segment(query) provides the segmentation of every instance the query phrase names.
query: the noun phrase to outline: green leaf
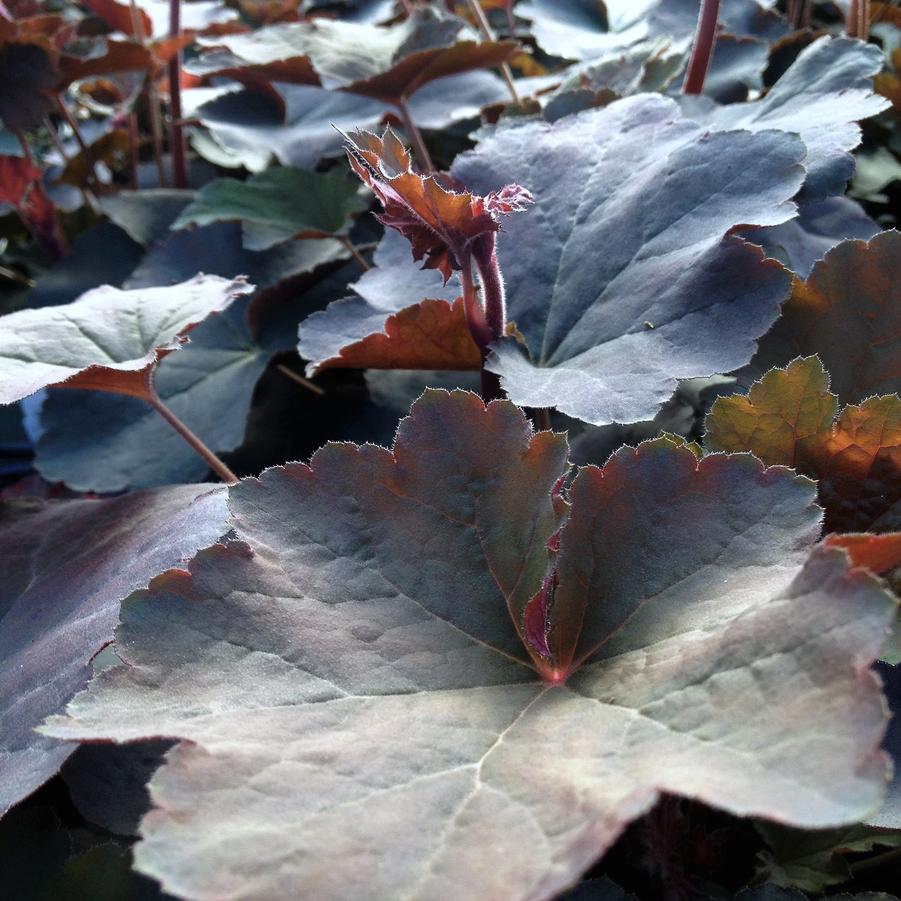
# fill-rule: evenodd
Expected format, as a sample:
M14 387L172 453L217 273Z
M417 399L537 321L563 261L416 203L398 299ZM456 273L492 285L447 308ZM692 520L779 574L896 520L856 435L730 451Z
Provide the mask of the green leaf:
M192 202L181 213L171 227L176 230L192 225L205 225L225 221L238 221L242 223L244 248L254 251L265 250L280 242L296 237L321 237L343 235L348 231L350 214L362 209L364 205L356 181L341 169L326 174L284 167L269 169L244 181L228 178L215 179L200 189Z

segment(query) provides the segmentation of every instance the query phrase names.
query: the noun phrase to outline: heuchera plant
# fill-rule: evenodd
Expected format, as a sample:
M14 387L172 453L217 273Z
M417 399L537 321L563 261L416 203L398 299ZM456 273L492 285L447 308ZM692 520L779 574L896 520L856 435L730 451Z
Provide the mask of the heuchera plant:
M353 132L348 137L347 152L351 167L378 197L385 211L377 217L386 227L396 229L409 240L414 260L423 260L423 267L440 270L446 284L453 272L459 272L463 293L463 307L468 328L484 359L492 342L505 334L506 304L503 278L497 256L496 240L502 218L516 212L523 212L533 200L529 191L516 184L509 184L482 197L443 186L435 175L422 175L414 172L410 154L395 134L388 128L381 138L371 133ZM484 371L483 396L490 399L500 395L500 386L490 373ZM477 296L473 269L479 271L481 299Z
M896 201L901 21L889 5L855 0L840 23L829 5L755 0L459 0L241 0L0 0L0 884L4 898L379 901L717 898L756 901L881 889L901 843L901 730L886 708L901 710L897 613L901 579L901 248Z

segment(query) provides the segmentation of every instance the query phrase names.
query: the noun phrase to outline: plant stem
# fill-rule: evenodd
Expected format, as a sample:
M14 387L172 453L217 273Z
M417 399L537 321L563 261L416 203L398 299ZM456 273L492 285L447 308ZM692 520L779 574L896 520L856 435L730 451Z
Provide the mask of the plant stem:
M865 41L869 39L870 11L870 4L869 0L851 0L846 21L846 34L850 37L855 37Z
M129 142L130 186L132 190L138 190L138 175L140 152L140 140L138 127L137 114L134 112L130 112L127 118Z
M134 35L138 42L143 46L145 42L146 35L144 33L143 24L137 4L136 0L130 0L130 7L132 24Z
M178 50L169 60L168 67L170 98L170 151L172 162L173 183L176 188L184 189L188 187L185 137L182 126L182 110L180 88L182 51ZM180 34L180 0L170 0L170 36L177 39Z
M407 135L414 148L421 170L425 172L434 172L435 168L429 153L418 129L413 122L405 98L399 98L395 104Z
M848 37L858 37L859 13L859 0L851 0L848 11L846 21L846 33Z
M789 0L786 13L786 16L797 31L810 26L811 11L810 6L810 0Z
M506 327L506 311L504 283L496 253L496 233L492 232L479 237L473 244L473 254L479 273L481 283L485 318L492 340L498 339L504 335Z
M163 158L163 133L160 108L160 100L157 88L152 82L148 81L146 97L149 113L151 137L154 157L158 175L159 187L166 187L168 183Z
M701 0L698 22L691 55L686 72L682 90L683 94L701 94L715 44L717 23L719 8L719 0Z
M338 241L346 248L351 255L364 271L368 271L371 267L367 261L358 250L351 242L347 236L335 236Z
M516 31L515 19L512 8L513 0L506 0L505 5L505 12L507 20L507 24L510 35L511 38L515 39Z
M147 375L148 402L225 483L230 484L238 483L239 479L233 471L214 453L201 440L162 400L157 393L153 379L153 369Z
M154 159L157 167L159 187L166 187L165 167L163 161L162 136L159 96L153 80L153 73L149 72L146 80L144 97L147 105ZM137 5L136 0L130 0L132 23L135 36L139 43L146 47L146 36L144 32L143 22Z
M483 309L478 299L473 278L471 258L467 258L461 262L461 278L463 289L464 311L468 327L475 342L484 353L494 336L488 326Z
M284 364L277 364L276 368L281 373L298 384L318 395L323 396L326 392L319 386L294 371Z
M61 95L57 94L53 96L58 110L71 130L81 152L85 159L88 172L88 181L95 186L99 185L99 178L96 171L95 164L90 148L85 140L76 120L67 106Z
M482 34L487 41L492 42L496 41L496 37L480 4L479 0L468 0L470 8ZM521 101L513 77L512 72L508 64L504 62L499 66L500 71L515 104L520 105ZM508 16L510 11L508 6Z
M536 429L539 431L550 431L551 427L550 412L548 408L544 407L535 409L535 417Z
M64 166L69 163L69 158L64 146L49 116L45 116L43 120L44 127L47 131L56 150L59 154L62 160Z
M0 266L0 277L8 279L24 286L30 289L34 287L36 283L34 280L24 275L13 269L8 268L4 266Z
M485 403L504 396L498 376L484 368L484 363L487 358L490 345L495 336L488 324L485 313L478 299L473 279L471 258L467 256L465 260L461 260L461 277L463 288L464 310L470 333L481 352L483 364L481 371L481 393Z

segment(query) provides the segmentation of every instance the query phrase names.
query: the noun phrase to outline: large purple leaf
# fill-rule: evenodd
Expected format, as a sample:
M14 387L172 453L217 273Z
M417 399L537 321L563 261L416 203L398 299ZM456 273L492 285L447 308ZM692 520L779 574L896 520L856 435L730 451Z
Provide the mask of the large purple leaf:
M527 340L531 361L511 338L497 343L487 366L499 374L510 398L523 406L552 407L594 424L648 420L673 393L678 379L729 371L751 359L757 338L768 329L790 289L790 275L758 249L726 234L740 224L778 225L794 216L791 200L802 180L803 143L786 133L710 132L681 116L672 100L641 94L549 125L535 122L504 128L455 162L452 172L471 191L486 194L513 180L531 191L537 204L528 213L505 222L498 239L498 253L508 288L509 315Z
M682 105L688 115L711 128L719 130L747 129L753 132L774 129L800 134L808 149L804 163L807 173L802 195L811 200L842 193L854 170L854 160L850 152L860 143L861 132L857 122L877 114L889 106L888 100L873 92L873 76L882 69L883 54L879 47L854 40L824 36L803 50L793 64L763 98L750 103L719 106L708 98L687 96L682 98Z
M312 893L319 899L548 899L570 885L661 792L682 793L734 811L815 828L855 820L877 804L886 781L886 763L878 748L885 724L879 687L869 670L895 605L871 576L849 567L843 551L820 549L806 560L820 528L812 483L779 466L767 470L750 455L716 455L699 462L690 451L664 439L619 451L603 469L585 468L576 478L559 554L558 593L549 610L548 642L559 655L542 658L524 626L531 599L548 575L548 544L568 510L556 494L567 451L562 436L531 432L523 414L506 400L486 407L471 393L429 391L400 426L395 448L329 444L306 465L279 466L230 490L231 520L240 540L199 553L187 573L167 573L124 605L117 650L125 663L100 675L45 731L61 738L122 742L162 736L183 739L150 784L156 808L142 822L136 865L182 897L209 898L229 893L253 900ZM586 664L573 671L571 648Z
M154 576L189 559L196 551L216 541L226 528L225 492L212 485L190 485L131 494L111 500L35 501L9 502L0 507L0 562L3 574L0 596L0 711L0 814L28 795L56 772L75 748L33 732L48 715L63 710L68 700L88 682L91 659L110 641L118 619L120 600L149 582Z

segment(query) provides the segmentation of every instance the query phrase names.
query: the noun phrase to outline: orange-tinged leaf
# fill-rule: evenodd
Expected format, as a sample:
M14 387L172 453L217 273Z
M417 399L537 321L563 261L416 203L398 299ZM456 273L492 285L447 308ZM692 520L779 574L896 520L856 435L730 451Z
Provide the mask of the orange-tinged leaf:
M879 535L864 533L831 534L823 541L827 546L843 548L847 551L852 562L856 566L864 567L878 574L887 573L901 565L901 531Z
M92 143L89 149L89 158L85 153L80 152L68 160L63 171L58 177L58 181L77 186L83 185L97 163L102 162L115 172L126 161L130 146L128 132L126 128L112 128Z
M480 370L482 359L479 349L472 337L466 321L462 297L449 304L445 301L428 299L390 316L386 321L383 333L375 333L342 349L339 356L327 360L317 366L317 370L332 368L349 368L447 370Z
M113 30L121 32L126 35L146 38L152 35L153 28L151 18L137 5L133 7L128 3L120 3L115 0L85 0L85 5L93 12L109 24ZM136 20L141 31L138 35L135 26Z
M828 432L838 411L837 399L829 390L829 380L818 358L814 356L794 361L785 369L773 369L752 386L747 396L736 395L717 399L707 420L707 446L730 451L751 451L768 465L783 465L798 468L799 449L812 439L817 443Z
M107 39L104 54L96 56L91 55L83 57L64 53L59 56L59 67L61 74L60 87L64 87L75 81L92 76L128 71L149 71L154 63L151 51L146 47L132 41L123 41Z
M839 412L837 397L829 391L828 378L817 356L794 360L784 369L773 369L752 387L747 397L737 396L716 399L707 420L707 447L732 452L751 451L768 465L786 464L819 481L819 498L826 510L826 531L886 530L896 528L901 516L901 397L893 395L871 397L858 405L849 405Z
M353 92L392 103L399 97L406 99L430 81L470 70L495 67L509 60L516 54L518 47L516 43L508 41L497 42L493 41L463 41L437 52L433 50L422 50L405 56L388 71L357 82L353 87Z

